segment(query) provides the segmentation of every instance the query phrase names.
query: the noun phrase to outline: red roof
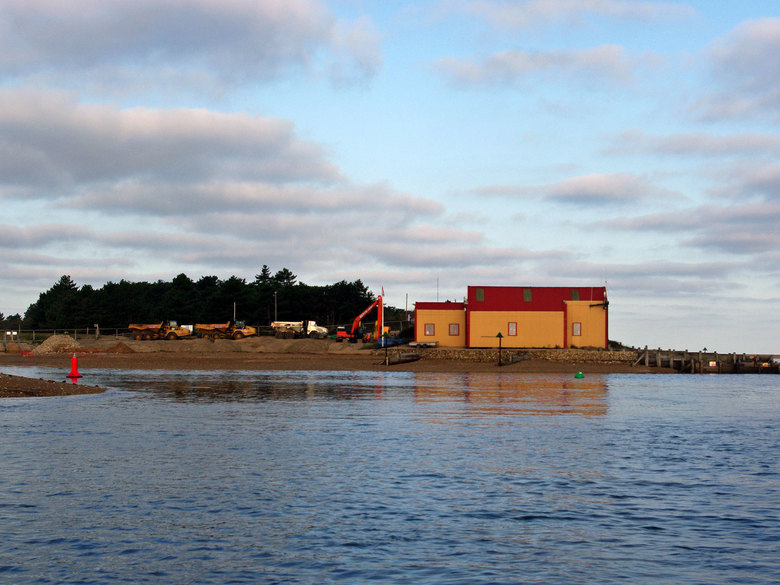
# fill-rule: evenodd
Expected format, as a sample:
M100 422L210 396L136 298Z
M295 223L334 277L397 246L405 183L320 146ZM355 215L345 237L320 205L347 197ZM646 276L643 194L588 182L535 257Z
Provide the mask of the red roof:
M454 302L447 301L443 302L415 302L415 310L465 310L465 303L461 302Z
M470 311L563 311L564 301L592 301L599 304L606 299L606 287L538 287L506 286L468 286L468 302Z

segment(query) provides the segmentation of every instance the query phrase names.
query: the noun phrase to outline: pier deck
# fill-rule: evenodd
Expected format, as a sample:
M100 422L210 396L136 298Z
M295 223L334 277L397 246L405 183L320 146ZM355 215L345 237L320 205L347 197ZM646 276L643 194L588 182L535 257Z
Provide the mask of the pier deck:
M742 373L763 374L767 373L776 374L780 373L780 364L775 361L775 356L768 354L744 354L731 353L723 354L716 352L694 352L674 350L650 349L646 347L637 353L637 358L633 365L643 365L649 367L669 368L684 373Z

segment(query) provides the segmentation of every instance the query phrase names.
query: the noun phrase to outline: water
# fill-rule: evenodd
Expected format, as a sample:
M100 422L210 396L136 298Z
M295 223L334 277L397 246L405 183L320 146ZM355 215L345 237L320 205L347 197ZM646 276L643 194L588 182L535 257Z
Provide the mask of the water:
M89 370L84 381L112 387L108 393L94 396L0 400L0 583L328 584L332 583L431 584L600 583L663 584L780 583L780 482L778 478L778 376L607 375L576 380L566 376L311 372L156 372ZM62 373L35 368L6 368L6 372L59 379Z

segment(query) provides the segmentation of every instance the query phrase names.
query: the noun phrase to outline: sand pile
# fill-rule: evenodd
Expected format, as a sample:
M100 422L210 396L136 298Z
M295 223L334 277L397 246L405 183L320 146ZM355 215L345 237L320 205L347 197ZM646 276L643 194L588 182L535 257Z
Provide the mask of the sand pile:
M106 353L135 353L135 351L126 344L122 342L119 342L111 346L106 349Z
M65 353L78 350L82 347L77 341L70 337L65 335L53 335L40 344L34 351L35 354L42 354Z

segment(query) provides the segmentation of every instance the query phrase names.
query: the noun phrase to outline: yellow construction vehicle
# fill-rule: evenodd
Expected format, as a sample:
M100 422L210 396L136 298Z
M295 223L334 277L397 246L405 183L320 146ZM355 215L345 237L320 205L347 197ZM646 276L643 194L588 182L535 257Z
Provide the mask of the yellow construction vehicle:
M172 340L179 339L189 336L192 332L190 327L180 326L174 321L169 321L153 324L131 324L128 326L132 339L139 340L165 339Z
M217 324L195 324L194 329L197 336L209 339L241 339L245 337L254 336L258 335L255 327L248 326L242 321L230 322Z

